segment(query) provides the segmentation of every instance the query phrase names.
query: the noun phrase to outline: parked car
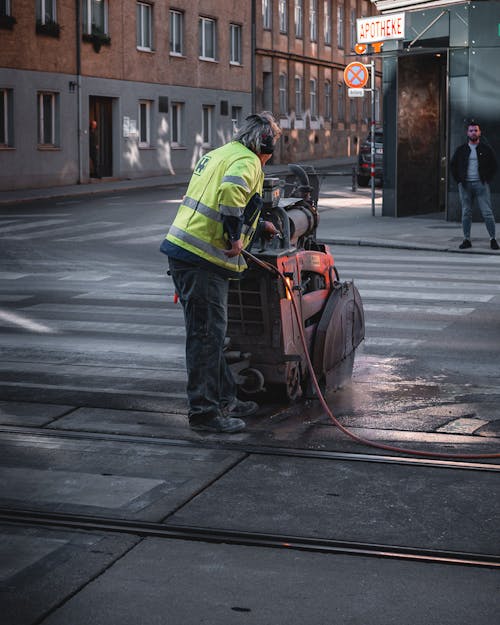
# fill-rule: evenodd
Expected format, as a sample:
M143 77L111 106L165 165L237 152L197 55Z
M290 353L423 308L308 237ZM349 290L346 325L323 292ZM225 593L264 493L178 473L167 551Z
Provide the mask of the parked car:
M371 134L361 143L358 159L357 168L357 182L358 186L363 187L369 186L370 182L371 154ZM375 184L383 184L383 130L378 127L375 131Z

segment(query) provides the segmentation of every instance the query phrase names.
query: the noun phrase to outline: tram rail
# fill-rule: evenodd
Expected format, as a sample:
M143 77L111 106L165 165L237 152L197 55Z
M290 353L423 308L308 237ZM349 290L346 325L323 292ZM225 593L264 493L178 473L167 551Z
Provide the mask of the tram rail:
M492 553L477 553L344 540L212 527L180 525L166 521L155 522L96 515L96 516L12 507L0 507L0 522L55 529L62 528L83 531L98 531L131 534L142 538L157 538L283 549L335 554L342 554L434 563L496 568L500 567L500 555ZM208 440L202 441L95 432L1 426L0 433L26 439L48 439L61 438L75 440L90 440L143 445L177 446L186 449L216 449L243 453L245 457L259 455L319 459L335 462L347 461L367 463L377 463L483 472L500 472L500 465L492 462L462 461L446 459L421 458L379 454L355 453L258 445L235 441ZM231 470L230 466L224 473Z
M109 517L77 515L72 514L13 509L0 507L0 521L54 528L62 528L83 531L100 531L131 534L143 538L157 538L231 544L231 545L261 547L358 556L384 558L431 563L496 568L500 568L500 555L450 551L350 541L237 530L229 530L209 527L189 526L132 520L126 520Z
M130 434L119 434L72 430L43 429L37 428L0 426L0 433L38 437L61 438L84 440L97 440L101 441L171 446L178 446L189 449L219 449L229 451L236 451L250 455L284 456L295 458L327 459L390 464L398 464L427 467L441 468L452 468L479 471L500 472L500 464L493 462L481 462L466 460L459 460L424 458L389 455L383 453L375 454L351 452L340 452L314 449L285 447L259 444L259 445L230 441L215 440L198 441L157 437L141 436Z

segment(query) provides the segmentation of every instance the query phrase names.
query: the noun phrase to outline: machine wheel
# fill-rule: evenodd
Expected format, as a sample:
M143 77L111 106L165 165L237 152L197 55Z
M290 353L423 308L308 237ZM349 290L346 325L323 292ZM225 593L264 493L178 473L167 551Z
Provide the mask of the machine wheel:
M299 363L289 363L287 374L286 389L286 396L289 401L294 401L300 398L302 394L302 378Z
M264 389L264 384L265 380L263 374L259 370L252 368L248 368L241 371L239 375L243 378L243 382L239 385L241 390L245 393L249 395L258 393Z
M368 187L369 185L370 179L369 177L365 177L358 175L357 178L357 183L359 187Z

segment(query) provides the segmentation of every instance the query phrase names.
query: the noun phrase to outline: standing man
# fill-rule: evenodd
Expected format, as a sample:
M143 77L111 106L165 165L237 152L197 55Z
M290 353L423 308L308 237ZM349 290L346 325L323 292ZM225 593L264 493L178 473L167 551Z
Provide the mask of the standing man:
M451 160L451 169L453 177L457 181L462 211L462 222L464 241L459 245L459 249L467 249L472 247L470 238L472 219L472 205L475 198L483 217L490 239L490 248L497 251L499 247L495 237L495 220L491 205L490 182L497 170L497 162L494 151L488 144L481 140L481 130L478 123L471 119L467 131L468 141L457 148Z
M183 308L186 328L186 363L188 376L187 389L189 408L189 424L192 429L221 433L239 432L247 425L241 418L255 413L259 408L255 402L243 402L236 397L236 385L223 354L223 349L227 326L227 298L230 279L238 279L247 266L241 252L250 244L258 225L262 203L261 195L264 177L263 166L271 158L275 144L282 132L271 113L263 112L248 117L229 143L204 155L197 164L175 219L161 247L161 251L168 255L171 276ZM258 227L272 237L277 231L271 222L263 222Z

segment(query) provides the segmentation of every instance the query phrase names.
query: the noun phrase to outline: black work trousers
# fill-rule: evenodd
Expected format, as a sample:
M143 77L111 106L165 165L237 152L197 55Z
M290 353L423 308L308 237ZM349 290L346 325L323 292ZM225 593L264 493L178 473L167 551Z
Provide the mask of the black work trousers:
M236 384L223 354L224 341L227 329L227 303L229 280L204 266L191 265L169 257L170 272L181 303L183 307L186 331L186 364L188 377L187 392L189 407L189 419L191 423L199 423L221 415L221 410L236 398Z

